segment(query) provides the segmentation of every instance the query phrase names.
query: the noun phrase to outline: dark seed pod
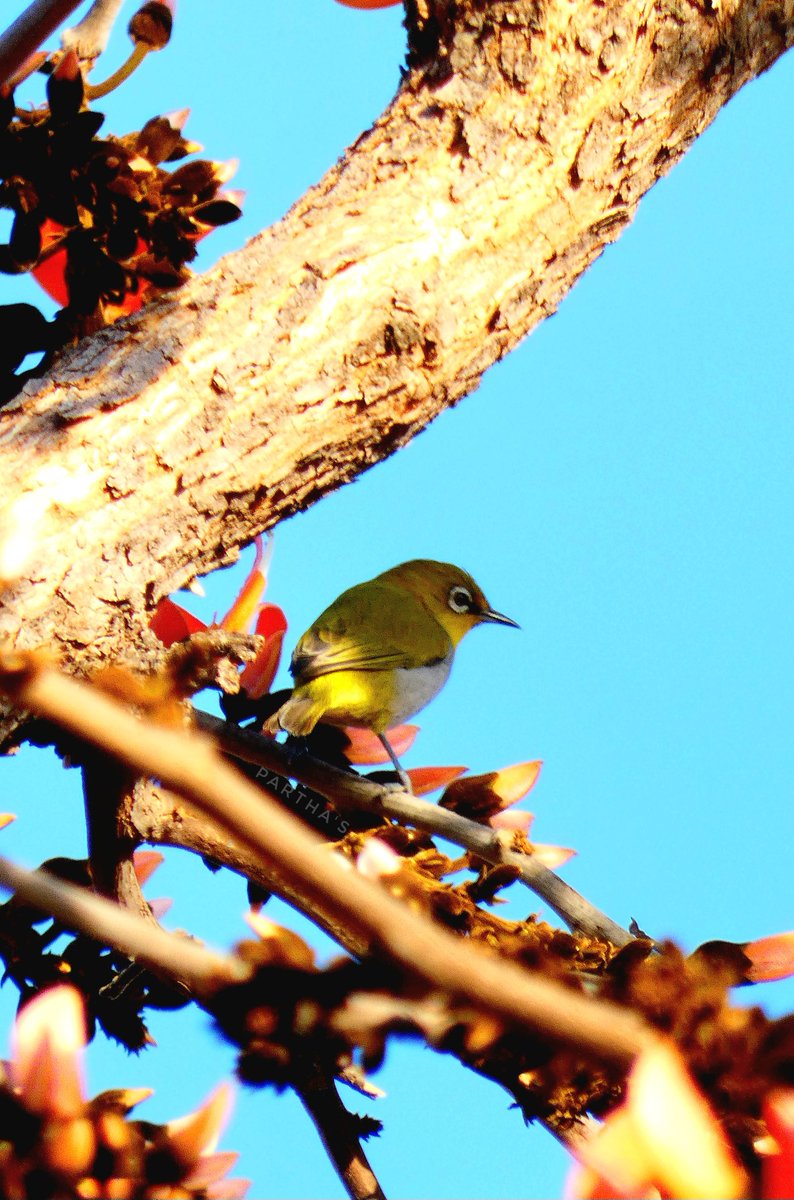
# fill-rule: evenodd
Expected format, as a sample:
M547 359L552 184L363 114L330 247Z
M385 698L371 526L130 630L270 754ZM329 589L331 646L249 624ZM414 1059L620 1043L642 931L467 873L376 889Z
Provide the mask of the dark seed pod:
M105 254L100 252L97 259L97 275L102 298L116 304L120 304L129 288L130 280L128 272Z
M59 131L60 138L68 137L70 144L74 151L83 152L85 144L91 142L105 121L105 114L92 110L85 110L76 114L69 123L67 130Z
M65 180L62 187L55 186L51 187L48 194L42 198L42 207L46 216L59 225L69 230L79 225L79 215L71 188Z
M194 219L204 225L216 227L231 223L240 218L242 214L241 208L231 200L219 197L196 207L192 213Z

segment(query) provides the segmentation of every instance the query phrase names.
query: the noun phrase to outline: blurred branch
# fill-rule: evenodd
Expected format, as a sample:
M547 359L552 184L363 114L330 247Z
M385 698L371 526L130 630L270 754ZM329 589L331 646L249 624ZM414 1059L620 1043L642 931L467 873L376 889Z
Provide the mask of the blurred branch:
M211 991L222 985L238 981L246 970L232 958L208 950L185 938L168 933L111 902L65 882L43 870L29 871L0 856L0 885L15 892L17 896L54 917L66 928L116 947L136 962L184 983L199 993Z
M303 753L298 754L252 730L243 729L195 709L197 726L216 737L218 742L230 755L300 781L341 807L361 809L405 822L442 837L468 850L493 865L506 864L516 869L521 880L548 904L571 928L622 946L633 940L632 935L593 905L554 873L533 857L510 849L497 831L406 792L388 788L314 759Z
M53 668L42 656L11 651L0 657L0 686L16 705L45 717L122 761L136 773L160 779L186 797L251 851L276 864L280 873L365 939L372 953L381 953L427 985L464 998L507 1025L541 1034L625 1066L657 1035L632 1011L608 1002L596 1001L462 941L396 900L380 887L359 875L300 822L226 763L205 735L173 730L135 716L125 705ZM140 930L157 933L126 912L113 910Z
M82 0L35 0L29 6L0 37L0 85L11 79L28 58L71 12L79 6Z

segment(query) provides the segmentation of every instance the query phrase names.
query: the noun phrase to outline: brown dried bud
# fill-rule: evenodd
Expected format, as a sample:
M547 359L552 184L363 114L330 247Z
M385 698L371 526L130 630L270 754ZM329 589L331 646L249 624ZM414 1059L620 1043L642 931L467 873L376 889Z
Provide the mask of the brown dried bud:
M156 164L170 159L184 143L182 130L189 114L189 108L181 111L152 118L145 124L136 137L136 151L150 162Z
M136 43L142 43L151 50L163 49L169 42L173 24L173 14L172 5L163 0L149 0L133 15L128 27L129 36Z

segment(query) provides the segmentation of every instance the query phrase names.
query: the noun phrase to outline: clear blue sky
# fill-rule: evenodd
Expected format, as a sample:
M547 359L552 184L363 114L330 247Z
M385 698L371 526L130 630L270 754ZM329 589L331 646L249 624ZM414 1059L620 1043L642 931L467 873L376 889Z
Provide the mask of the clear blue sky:
M409 557L428 556L459 562L473 573L493 604L522 623L521 632L484 627L463 644L448 688L421 717L423 730L407 765L466 762L476 771L541 757L545 768L531 799L537 839L575 846L580 854L564 871L566 878L612 916L691 948L711 937L745 940L794 925L791 898L794 660L791 631L794 423L791 404L792 240L794 61L790 56L740 94L641 207L635 223L523 346L489 374L479 389L392 459L278 530L269 598L283 604L294 638L341 589ZM173 43L106 104L108 129L123 134L158 112L192 106L187 132L216 157L242 160L235 185L248 189L244 220L209 239L205 262L278 218L382 110L397 85L404 44L400 9L356 13L327 0L269 5L243 0L234 5L180 4ZM527 1129L499 1089L421 1047L395 1044L377 1081L390 1095L373 1109L386 1126L370 1156L391 1197L539 1197L560 1194L566 1158L542 1130ZM343 1194L298 1104L291 1097L243 1093L223 1146L243 1151L238 1173L252 1177L254 1197L336 1197ZM158 1090L145 1109L153 1120L178 1115L229 1072L233 1059L199 1014L166 1016L152 1022L159 1048L136 1061L98 1040L88 1053L91 1089L144 1082ZM38 753L0 764L5 785L0 806L20 814L3 836L3 850L31 865L54 853L85 854L79 779ZM147 890L176 900L168 921L224 946L243 934L244 885L173 853ZM227 607L251 560L206 582L207 600L186 602L206 619ZM777 983L738 996L778 1014L794 1007L794 985ZM509 909L516 917L538 908L529 892L515 888ZM4 281L1 299L33 297L34 289ZM4 1014L12 1013L16 993L0 991ZM116 37L113 62L126 50L123 32Z

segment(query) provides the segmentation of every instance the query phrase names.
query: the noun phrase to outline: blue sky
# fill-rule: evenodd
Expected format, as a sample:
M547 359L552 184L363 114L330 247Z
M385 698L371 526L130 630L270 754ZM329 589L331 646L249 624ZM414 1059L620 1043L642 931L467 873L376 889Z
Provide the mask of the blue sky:
M642 205L633 225L583 278L553 317L485 378L481 387L390 460L278 529L269 596L288 612L291 643L338 591L406 558L428 556L468 567L495 606L521 622L521 632L486 626L465 640L446 690L421 717L422 732L407 764L464 762L477 771L538 757L546 764L531 799L536 837L579 849L564 877L612 916L691 948L711 937L746 940L794 925L791 898L794 660L791 625L794 424L790 405L793 160L790 155L794 61L790 56L741 93ZM244 220L208 239L205 263L279 217L381 111L397 85L404 44L399 8L363 14L324 0L274 7L241 0L218 19L216 6L181 4L172 44L105 105L108 129L123 134L157 112L192 106L187 132L218 159L241 159L235 185L248 189ZM531 1198L560 1194L566 1157L542 1130L527 1129L499 1089L418 1045L399 1044L376 1080L390 1095L373 1109L387 1127L370 1154L388 1195ZM252 1177L254 1197L335 1197L343 1194L298 1104L292 1098L242 1092L225 1146L243 1151L238 1173ZM152 1120L180 1114L230 1070L232 1057L199 1014L163 1016L152 1025L159 1049L135 1061L99 1041L88 1051L91 1087L146 1083L158 1091L145 1107ZM47 756L27 751L0 766L5 785L0 806L20 815L4 836L4 850L33 865L53 853L85 854L79 779ZM227 946L243 933L244 887L174 852L148 889L175 898L168 922ZM227 607L250 562L250 550L239 566L206 580L207 598L185 602L206 619ZM794 1007L794 985L777 983L736 996L780 1014ZM519 917L540 907L524 889L512 889L509 912ZM5 281L1 298L31 298L35 289ZM113 64L126 49L122 30L109 54ZM13 1012L14 992L0 990L4 1014ZM273 919L294 919L274 905Z

